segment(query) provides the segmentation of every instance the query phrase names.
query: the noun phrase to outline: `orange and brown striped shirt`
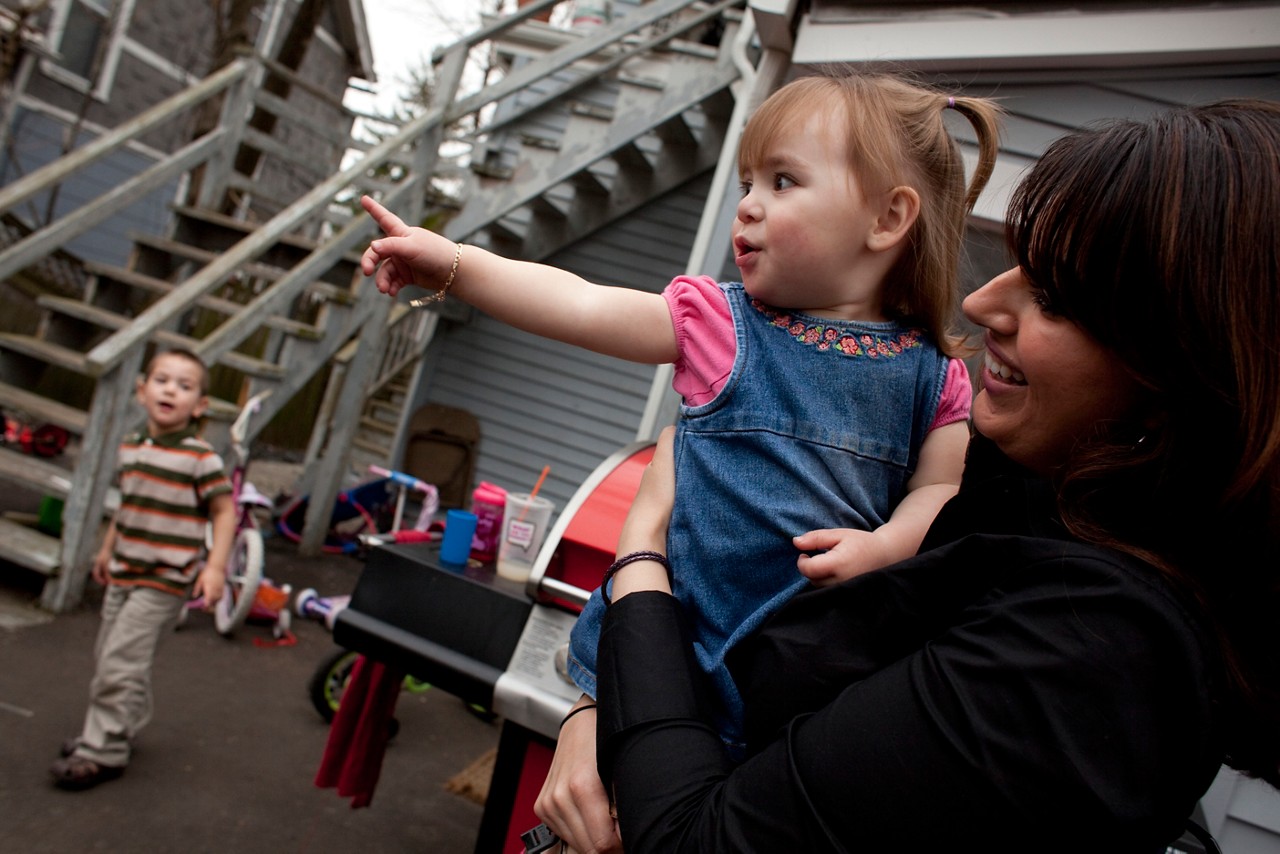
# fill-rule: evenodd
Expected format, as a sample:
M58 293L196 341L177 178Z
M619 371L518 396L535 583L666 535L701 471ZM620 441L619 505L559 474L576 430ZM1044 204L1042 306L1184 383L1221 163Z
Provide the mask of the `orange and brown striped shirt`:
M115 518L116 533L110 577L113 584L149 586L184 597L196 577L205 548L210 499L232 490L220 456L197 433L195 424L186 429L152 438L144 432L126 437L119 450L119 486L122 501Z

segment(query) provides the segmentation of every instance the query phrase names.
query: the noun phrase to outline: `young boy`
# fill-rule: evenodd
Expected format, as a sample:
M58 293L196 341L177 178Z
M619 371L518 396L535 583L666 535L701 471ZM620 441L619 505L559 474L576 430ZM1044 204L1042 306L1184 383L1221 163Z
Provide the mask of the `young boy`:
M234 538L236 519L230 484L218 455L198 435L198 421L207 408L207 372L201 360L189 351L171 350L155 355L137 386L137 397L148 417L145 431L126 437L119 450L119 485L122 501L93 564L92 578L106 587L101 613L102 622L95 646L96 671L90 686L90 701L82 733L62 746L62 757L50 767L56 786L77 791L120 776L129 762L132 739L151 717L150 678L155 651L162 635L172 627L193 588L210 609L223 595L226 563ZM206 524L212 525L212 540L202 569Z

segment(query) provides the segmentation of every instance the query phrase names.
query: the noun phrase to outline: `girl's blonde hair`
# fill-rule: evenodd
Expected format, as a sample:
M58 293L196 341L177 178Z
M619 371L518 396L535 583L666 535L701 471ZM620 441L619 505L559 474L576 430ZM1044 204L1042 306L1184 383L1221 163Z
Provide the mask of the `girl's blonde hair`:
M1000 108L988 99L955 96L897 77L879 74L849 73L802 77L777 90L755 112L745 128L739 151L739 170L762 164L773 141L785 130L815 112L844 117L847 125L847 153L852 172L868 196L906 184L920 195L920 211L905 248L884 284L883 303L888 314L923 327L945 352L955 356L960 341L952 333L959 298L958 265L966 218L992 173L998 148ZM967 189L959 146L944 127L943 110L953 108L971 123L978 139L979 159Z

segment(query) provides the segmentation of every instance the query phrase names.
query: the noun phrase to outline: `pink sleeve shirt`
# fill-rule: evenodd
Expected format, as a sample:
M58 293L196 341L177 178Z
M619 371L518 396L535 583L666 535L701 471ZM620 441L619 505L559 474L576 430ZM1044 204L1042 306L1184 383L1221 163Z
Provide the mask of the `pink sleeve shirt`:
M688 406L699 406L714 399L728 378L736 355L736 342L732 316L727 299L714 279L704 276L678 276L662 291L672 316L679 354L674 366L673 386ZM972 393L967 367L963 361L954 358L949 360L941 398L930 430L969 418Z

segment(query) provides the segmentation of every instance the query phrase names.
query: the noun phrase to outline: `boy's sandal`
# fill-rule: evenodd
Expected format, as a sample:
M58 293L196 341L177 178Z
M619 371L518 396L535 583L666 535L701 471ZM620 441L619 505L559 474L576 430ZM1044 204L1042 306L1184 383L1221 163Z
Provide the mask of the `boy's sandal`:
M80 742L78 737L72 737L63 741L60 747L59 754L60 757L68 757L75 753L79 746Z
M50 769L56 785L61 788L73 790L82 790L119 777L124 773L124 767L103 765L85 757L74 754L56 761Z

